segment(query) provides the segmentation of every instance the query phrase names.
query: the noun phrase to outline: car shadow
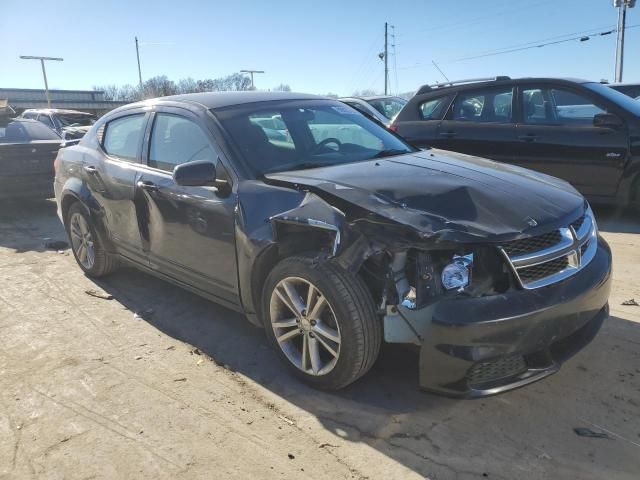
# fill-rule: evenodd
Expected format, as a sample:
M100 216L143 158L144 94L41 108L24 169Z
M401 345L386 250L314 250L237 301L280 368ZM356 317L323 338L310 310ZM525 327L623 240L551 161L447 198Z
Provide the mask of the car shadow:
M604 232L615 233L640 233L640 209L630 207L626 208L605 206L593 206L594 211L599 229Z
M347 441L364 443L419 474L433 478L456 478L463 471L468 478L538 478L550 475L554 478L605 478L608 471L593 467L598 458L616 465L617 473L637 472L637 429L629 426L640 414L640 324L613 317L609 318L596 340L565 365L558 374L523 389L480 400L456 400L420 392L417 385L417 352L400 345L385 345L377 362L366 376L340 392L322 392L303 385L287 372L261 330L253 326L240 315L138 271L126 269L96 283L120 303L166 335L198 348L215 362L248 378L314 416L328 432ZM598 429L594 425L607 429L610 442L593 442L575 435L573 429L579 427Z
M0 201L0 246L12 249L17 253L29 251L43 252L47 250L68 250L68 240L63 226L56 214L56 205L53 199L11 199Z

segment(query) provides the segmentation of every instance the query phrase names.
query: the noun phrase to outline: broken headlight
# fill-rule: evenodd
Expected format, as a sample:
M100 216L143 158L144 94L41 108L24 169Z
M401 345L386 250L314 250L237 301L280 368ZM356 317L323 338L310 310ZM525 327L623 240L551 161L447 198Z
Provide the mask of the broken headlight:
M445 266L442 271L441 278L443 287L447 290L461 289L465 287L470 283L471 277L471 270L473 262L473 254L469 254L462 256L454 256L453 261Z

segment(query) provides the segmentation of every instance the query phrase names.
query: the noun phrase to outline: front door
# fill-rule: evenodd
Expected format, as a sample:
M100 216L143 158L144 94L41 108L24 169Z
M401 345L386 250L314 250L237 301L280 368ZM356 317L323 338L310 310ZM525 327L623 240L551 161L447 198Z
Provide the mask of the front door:
M615 195L629 152L628 133L626 128L595 127L592 120L596 114L606 112L606 107L598 104L580 93L563 87L549 86L531 86L522 88L519 95L522 115L521 121L517 125L518 147L514 151L516 164L564 179L572 184L582 193L588 195L608 196Z
M175 279L234 304L238 304L234 218L235 194L222 195L213 187L186 187L177 185L171 177L175 166L191 161L204 160L215 163L218 177L223 179L226 175L224 168L219 162L213 139L206 129L200 127L198 118L181 109L166 109L167 111L155 113L146 156L148 165L141 167L135 194L146 204L138 211L143 247L147 252L151 267Z

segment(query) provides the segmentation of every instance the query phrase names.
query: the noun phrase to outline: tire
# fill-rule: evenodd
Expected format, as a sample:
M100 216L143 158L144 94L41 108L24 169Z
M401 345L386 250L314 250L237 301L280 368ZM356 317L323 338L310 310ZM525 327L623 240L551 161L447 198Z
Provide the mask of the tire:
M268 338L284 362L294 375L311 386L326 390L336 390L347 386L362 376L372 367L379 353L382 336L382 325L377 315L371 295L360 278L329 262L317 263L309 257L297 256L283 259L273 269L264 284L262 318ZM294 312L311 304L309 313L303 308L300 316ZM292 306L292 300L297 294L297 304ZM310 296L308 284L315 288ZM302 357L306 347L305 363Z
M68 210L65 219L65 227L70 243L72 251L77 262L86 275L97 278L108 275L117 269L118 265L117 260L106 251L100 238L90 218L82 204L75 201ZM78 231L84 238L84 243L81 239L78 244Z

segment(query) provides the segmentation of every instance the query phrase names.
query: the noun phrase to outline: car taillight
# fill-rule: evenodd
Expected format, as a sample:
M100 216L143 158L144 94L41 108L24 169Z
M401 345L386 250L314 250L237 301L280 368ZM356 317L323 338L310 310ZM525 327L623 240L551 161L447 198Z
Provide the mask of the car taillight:
M391 124L388 128L390 131L398 133L397 132L398 128L397 125L393 124Z
M53 164L54 170L55 175L57 175L58 165L58 161L59 153L58 153L55 159Z

